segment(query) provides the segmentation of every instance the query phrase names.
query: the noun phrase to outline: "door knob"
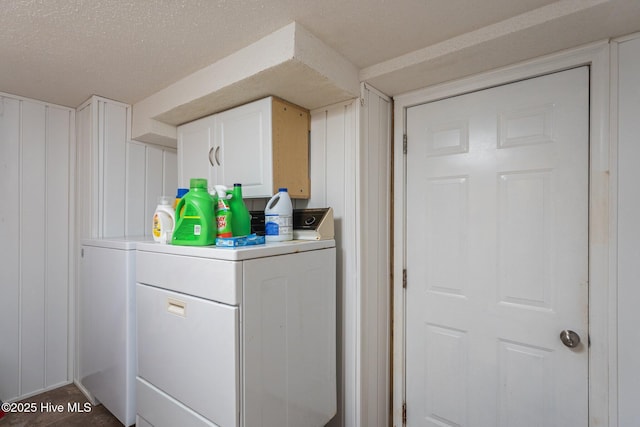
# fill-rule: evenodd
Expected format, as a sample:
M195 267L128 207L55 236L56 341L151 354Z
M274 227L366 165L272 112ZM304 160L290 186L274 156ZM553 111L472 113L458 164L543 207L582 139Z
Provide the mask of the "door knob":
M570 348L574 348L578 346L580 343L580 336L575 332L571 330L563 330L560 334L560 338L564 345Z

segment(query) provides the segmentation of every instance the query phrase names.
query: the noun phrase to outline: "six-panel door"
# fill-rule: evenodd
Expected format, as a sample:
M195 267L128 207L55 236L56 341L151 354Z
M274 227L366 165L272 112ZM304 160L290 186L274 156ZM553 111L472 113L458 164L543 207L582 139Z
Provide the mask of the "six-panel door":
M588 281L588 189L589 69L584 67L412 107L407 110L407 195L406 388L408 426L520 426L586 426L588 418ZM558 335L563 330L573 330L582 337L582 343L573 349L564 345Z

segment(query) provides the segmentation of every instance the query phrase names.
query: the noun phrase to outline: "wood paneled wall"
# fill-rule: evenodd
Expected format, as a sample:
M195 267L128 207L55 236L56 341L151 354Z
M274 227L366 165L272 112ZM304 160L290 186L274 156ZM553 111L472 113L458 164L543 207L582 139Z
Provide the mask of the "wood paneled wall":
M103 238L151 235L152 219L159 197L165 195L174 197L177 189L177 158L175 149L144 144L130 141L131 110L129 105L94 96L77 109L77 210L78 238Z
M76 111L68 108L0 93L0 193L4 196L0 208L0 361L0 399L7 401L25 397L72 381L74 360L76 261L79 240L83 238L150 235L152 217L159 195L175 195L177 184L176 150L129 142L130 110L128 105L94 96Z
M158 203L158 197L165 195L175 197L177 189L177 156L175 150L168 148L130 141L127 145L126 178L126 197L124 230L123 234L127 236L151 236L153 216Z
M358 125L359 103L354 100L348 102L312 111L311 116L310 168L311 188L311 198L307 200L295 200L295 208L333 207L334 212L337 265L337 338L338 409L338 414L328 426L356 426L356 373L358 310L356 291L356 235L357 231L356 200Z
M391 114L390 99L370 88L363 85L362 98L316 110L311 112L311 145L310 150L311 198L307 200L296 200L294 208L333 207L337 253L337 288L338 414L328 426L388 426L390 403L389 386L390 382L389 267L388 261L389 233Z
M70 214L72 210L72 174L75 112L70 109L0 93L0 193L2 197L0 209L0 399L5 401L34 394L42 390L56 387L69 381L69 341L68 337L71 264Z

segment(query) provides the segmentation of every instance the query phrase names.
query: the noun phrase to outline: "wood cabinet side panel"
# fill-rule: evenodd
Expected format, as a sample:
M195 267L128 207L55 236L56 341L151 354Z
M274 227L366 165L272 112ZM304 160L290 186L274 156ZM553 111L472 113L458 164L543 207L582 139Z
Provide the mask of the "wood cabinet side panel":
M310 115L308 110L274 97L272 106L273 134L272 148L273 152L273 166L274 184L273 193L277 192L279 187L287 187L291 198L306 199L310 198L309 147Z

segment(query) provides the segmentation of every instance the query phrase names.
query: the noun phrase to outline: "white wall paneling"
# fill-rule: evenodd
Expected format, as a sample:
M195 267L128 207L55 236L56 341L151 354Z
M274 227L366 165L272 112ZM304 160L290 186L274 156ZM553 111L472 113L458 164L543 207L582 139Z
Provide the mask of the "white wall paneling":
M640 387L640 338L637 327L640 322L638 307L640 303L640 288L637 281L640 276L640 226L638 222L640 215L640 194L638 187L640 176L638 165L640 158L640 69L640 33L617 41L612 45L613 63L612 81L614 81L612 110L613 116L612 125L613 135L617 135L617 176L618 180L617 205L617 320L618 330L617 364L618 372L617 389L612 391L618 395L617 417L619 426L640 425L640 409L637 404Z
M78 108L77 117L77 195L78 239L150 235L152 218L159 195L175 196L177 185L177 162L175 149L129 141L131 118L130 105L94 96Z
M165 196L175 197L177 189L177 160L176 151L169 148L139 143L131 141L127 146L127 184L126 195L127 199L126 212L126 223L124 235L131 236L151 235L153 215L157 205L158 197Z
M28 396L69 382L68 360L70 344L68 327L71 274L71 183L75 112L67 108L0 93L0 190L5 198L0 207L0 263L0 334L3 342L0 348L0 398L5 401Z
M358 123L359 103L355 100L311 111L310 176L312 185L310 200L295 200L295 208L332 207L334 211L337 266L337 356L338 391L338 413L328 426L359 426L357 412L358 405L357 368L358 347L359 305L357 301L357 252L358 232L357 192L358 168L357 149L359 134Z
M147 159L147 145L139 143L131 143L127 145L127 189L126 218L125 235L145 235L144 231L146 227L147 221L146 180L147 173L146 169Z
M117 237L124 235L125 175L126 143L128 139L128 127L130 120L130 106L94 96L77 109L77 190L76 214L79 220L77 234L78 240L85 238Z
M295 208L333 207L334 213L337 254L337 332L338 414L328 425L332 427L387 426L389 422L390 383L389 266L389 236L391 103L388 98L368 86L362 86L362 100L355 100L311 111L310 177L312 185L310 200L294 200Z

